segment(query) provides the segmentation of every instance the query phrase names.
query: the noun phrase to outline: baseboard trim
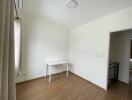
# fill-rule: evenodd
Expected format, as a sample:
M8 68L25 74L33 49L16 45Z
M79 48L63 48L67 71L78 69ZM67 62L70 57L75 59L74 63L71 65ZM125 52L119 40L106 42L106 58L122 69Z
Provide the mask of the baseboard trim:
M32 79L26 80L19 82L16 83L16 85L17 85L29 82L36 80L38 80L45 77L42 77L44 76Z
M103 88L90 81L74 73L70 71L71 73L80 78L86 81L87 81L96 87L102 90L103 91L108 91Z
M36 80L38 80L42 78L48 78L49 76L48 74L47 76L43 76L31 79L22 81L21 82L17 82L16 85L22 84L23 83L30 82ZM54 75L52 76L60 74L60 72L58 73L51 74ZM66 73L66 71L64 71L61 73ZM69 72L70 72L70 71L69 70Z
M130 84L125 82L118 80L117 81L125 85L129 85Z

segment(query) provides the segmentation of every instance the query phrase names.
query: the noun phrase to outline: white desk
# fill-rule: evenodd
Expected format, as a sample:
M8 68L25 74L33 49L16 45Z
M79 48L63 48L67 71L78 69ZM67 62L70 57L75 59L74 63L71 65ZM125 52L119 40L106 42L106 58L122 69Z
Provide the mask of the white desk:
M52 67L53 67L57 65L62 65L66 64L67 65L66 68L67 66L67 71L66 76L68 77L69 68L69 64L68 61L49 61L51 62L47 62L46 73L45 77L46 75L47 77L48 67L49 69L49 84L51 81L51 76L52 76L51 72L52 70L51 71ZM62 69L61 72L62 74Z

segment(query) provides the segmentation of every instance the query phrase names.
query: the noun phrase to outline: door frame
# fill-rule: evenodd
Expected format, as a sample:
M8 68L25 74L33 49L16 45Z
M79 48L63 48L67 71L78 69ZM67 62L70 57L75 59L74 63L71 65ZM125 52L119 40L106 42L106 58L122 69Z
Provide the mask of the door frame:
M128 60L130 60L130 54L131 46L132 34L132 29L128 29L126 30L114 31L109 33L109 37L108 40L109 38L108 43L108 54L107 58L108 56L107 61L107 80L106 85L107 83L106 88L107 91L108 89L108 78L109 74L108 76L109 70L109 66L110 54L110 50L111 40L111 36L112 34L116 34L116 32L124 32L122 31L126 32L124 31L131 31L131 32L128 36L129 44L129 53ZM128 85L129 83L130 78L129 75L130 77L129 73L129 69L128 71ZM128 63L130 66L130 61ZM126 33L128 34L130 32ZM124 34L126 34L125 32ZM119 72L118 71L118 73L119 73Z

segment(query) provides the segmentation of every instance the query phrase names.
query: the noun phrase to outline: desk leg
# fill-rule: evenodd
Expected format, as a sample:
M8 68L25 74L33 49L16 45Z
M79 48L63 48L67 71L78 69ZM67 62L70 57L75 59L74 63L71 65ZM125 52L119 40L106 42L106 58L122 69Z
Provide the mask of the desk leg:
M47 77L48 67L48 63L46 66L46 70L45 77Z
M63 69L63 65L59 66L61 67L61 74L62 76Z
M51 67L53 66L49 66L49 83L51 83Z
M69 68L69 64L67 64L67 72L66 76L68 77Z

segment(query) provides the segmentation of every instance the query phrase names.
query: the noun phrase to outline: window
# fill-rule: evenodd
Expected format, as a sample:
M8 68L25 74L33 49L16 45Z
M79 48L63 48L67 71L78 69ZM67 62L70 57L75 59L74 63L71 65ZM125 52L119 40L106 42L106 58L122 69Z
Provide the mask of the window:
M21 28L20 19L15 19L14 22L14 30L15 34L14 32L15 46L15 63L16 75L17 77L20 73L20 64L21 58L20 60L21 56L20 58L21 54Z

